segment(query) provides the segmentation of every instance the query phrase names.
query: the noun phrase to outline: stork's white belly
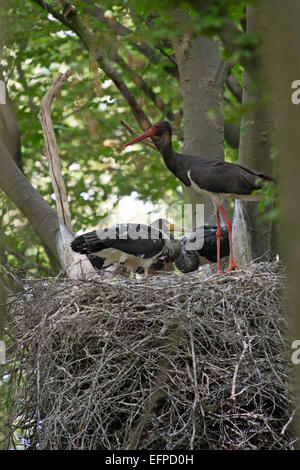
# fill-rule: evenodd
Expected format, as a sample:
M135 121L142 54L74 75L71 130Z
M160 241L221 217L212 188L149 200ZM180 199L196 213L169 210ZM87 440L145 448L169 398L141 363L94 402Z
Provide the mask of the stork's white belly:
M127 254L122 252L119 250L112 248L106 248L96 253L95 254L100 257L105 259L103 266L105 267L115 263L120 263L125 261L126 257ZM125 257L124 261L121 261L122 254L126 256Z
M143 267L146 271L154 261L156 258L160 256L163 250L154 256L150 258L146 258L138 256L135 256L114 248L106 248L94 254L100 257L105 259L103 267L109 266L115 263L121 264L125 264L129 269L131 271L135 272L138 267Z

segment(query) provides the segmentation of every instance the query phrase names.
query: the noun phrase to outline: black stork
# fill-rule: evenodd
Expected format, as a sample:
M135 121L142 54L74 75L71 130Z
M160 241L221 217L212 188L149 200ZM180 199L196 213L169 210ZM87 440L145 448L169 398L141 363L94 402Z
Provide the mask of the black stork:
M222 204L224 199L231 198L254 201L262 198L257 194L253 194L254 190L261 189L265 181L275 181L272 177L263 174L257 171L235 164L206 158L198 156L180 154L174 151L172 147L172 130L168 121L162 121L154 124L146 131L128 142L124 146L126 147L149 137L160 136L161 149L164 161L167 167L185 186L189 186L199 193L206 193L211 197L216 211L217 227L216 235L217 241L217 271L221 272L220 259L220 244L221 234L220 215L219 210L222 213L228 228L230 252L230 266L226 272L239 268L234 261L232 245L232 224Z
M217 263L216 235L217 227L216 225L205 225L201 227L197 227L194 231L185 233L182 237L179 238L180 248L180 254L174 261L174 258L170 259L165 256L158 257L150 267L151 272L174 271L174 264L183 273L189 273L197 270L202 265L208 261L211 263ZM221 228L220 247L220 258L222 259L230 255L228 231L226 227L222 226ZM203 239L203 245L201 248L197 248L196 239L201 240ZM144 272L141 268L138 272Z
M180 255L180 243L170 232L175 230L182 231L182 228L170 223L164 219L158 219L150 225L127 223L118 224L107 228L98 229L79 236L74 239L71 244L71 248L76 252L87 255L94 267L101 269L112 265L116 263L125 265L129 271L135 273L138 268L144 268L144 277L148 276L149 267L153 264L155 260L161 256L174 261Z
M211 225L204 225L204 227L198 227L192 232L183 235L180 239L180 255L175 261L176 266L182 273L188 273L197 270L206 260L212 263L217 263L217 255L216 238L217 226ZM227 228L222 226L221 228L220 245L220 259L229 256L230 252L228 231ZM203 230L203 246L199 249L192 249L192 245L195 241L199 230Z

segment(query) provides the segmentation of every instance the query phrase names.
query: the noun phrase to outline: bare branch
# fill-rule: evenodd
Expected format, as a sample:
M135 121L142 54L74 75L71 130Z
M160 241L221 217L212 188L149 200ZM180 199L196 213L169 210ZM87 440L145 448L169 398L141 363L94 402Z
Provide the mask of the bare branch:
M136 137L138 134L130 127L128 123L127 123L123 120L121 120L120 123L128 132L132 137ZM157 150L156 146L149 140L147 138L140 142L140 143L154 150Z
M225 122L224 125L224 136L227 143L233 148L239 148L240 132L240 130L238 126L230 122Z
M122 67L123 70L129 75L130 75L131 79L145 94L155 105L159 110L164 111L166 106L163 100L153 90L146 82L141 75L136 72L134 72L131 68L121 56L114 50L110 55L111 60L112 60Z
M76 8L70 4L71 3L66 0L59 0L59 2L61 5L63 9L63 14L66 18L70 15L76 12Z
M61 167L57 144L51 117L51 105L54 98L60 92L71 73L69 70L65 74L59 73L55 79L52 85L46 93L41 102L40 114L38 114L42 127L46 146L45 149L45 153L48 160L51 178L56 198L57 211L59 216L63 221L69 231L72 232L71 215L66 189L61 172Z
M235 97L238 101L240 104L242 101L242 88L233 73L230 73L227 78L226 83L228 87L231 92Z
M58 262L60 261L57 251L56 241L57 233L59 229L58 222L58 217L56 213L32 186L14 162L0 138L0 158L1 162L0 183L1 189L5 192L8 197L28 219L31 224Z

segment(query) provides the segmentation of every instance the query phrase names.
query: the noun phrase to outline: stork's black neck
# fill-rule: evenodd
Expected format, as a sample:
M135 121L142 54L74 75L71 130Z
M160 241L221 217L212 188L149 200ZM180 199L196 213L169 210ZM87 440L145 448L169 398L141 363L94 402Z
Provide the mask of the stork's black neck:
M161 135L161 141L162 151L164 159L172 159L174 151L172 147L172 138L170 133L166 131Z
M185 169L184 162L184 158L182 158L180 154L176 153L173 149L172 144L172 137L170 133L166 131L161 136L161 148L164 161L168 169L179 179L185 184L188 185L190 184L187 178L187 175Z

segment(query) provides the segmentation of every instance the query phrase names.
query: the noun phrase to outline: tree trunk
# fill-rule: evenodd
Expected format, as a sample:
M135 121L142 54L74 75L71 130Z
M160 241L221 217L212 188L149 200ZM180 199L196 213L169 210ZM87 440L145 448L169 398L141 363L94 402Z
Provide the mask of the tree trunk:
M21 141L21 134L16 114L12 103L8 94L8 91L5 86L1 69L0 70L0 80L3 80L3 89L5 93L5 103L0 104L0 139L2 139L11 156L22 171ZM0 209L0 264L6 264L7 256L5 242L5 231L3 226L2 228L3 218L3 211L4 203Z
M37 233L55 258L66 271L67 275L72 278L80 277L85 273L95 272L87 258L72 251L70 247L70 243L73 238L73 234L68 231L56 213L31 185L10 156L4 144L0 138L0 161L1 165L0 180L0 187L17 207L27 218Z
M241 132L239 152L239 164L251 168L258 170L268 175L273 175L273 162L270 157L271 149L271 135L273 128L273 114L268 104L263 100L264 94L264 88L261 76L261 69L254 76L246 71L244 75L243 98L243 105L251 105L251 110L243 117L241 125L247 132ZM270 247L272 228L272 222L268 220L261 222L257 219L260 215L257 203L236 201L236 207L233 226L234 250L234 255L238 265L242 266L248 264L251 260L259 257L262 259L269 259L270 255ZM247 6L247 34L259 34L260 30L261 12L258 8L251 6Z
M6 100L5 104L0 104L0 135L10 154L17 164L22 171L21 146L21 134L16 114L12 103L10 99L6 89ZM1 80L1 73L0 78Z
M267 21L266 36L266 52L265 56L269 69L270 81L274 91L277 121L278 125L280 178L281 178L283 207L282 214L282 248L287 258L290 300L290 316L292 327L291 350L291 357L293 352L292 345L294 340L300 340L300 291L299 287L300 271L300 222L299 215L300 187L299 183L300 165L299 152L300 144L299 119L300 105L293 104L291 100L293 89L291 88L292 82L300 77L300 31L299 27L300 5L299 0L288 0L284 2L277 0L271 2L264 0ZM296 445L300 450L300 364L294 366L294 371L297 379L298 405L298 413L296 417L298 441Z
M1 276L0 277L0 341L2 338L5 324L7 320L7 300L8 298L11 293L10 291L5 284Z
M224 131L223 96L226 79L230 68L222 62L215 42L211 37L205 36L194 37L190 32L176 36L172 41L180 76L181 87L183 99L184 129L184 153L209 158L224 160ZM205 223L215 223L215 212L210 198L206 196L200 196L192 189L183 187L185 203L200 204L205 204ZM175 10L173 14L175 25L188 30L190 20L188 13L182 10Z

